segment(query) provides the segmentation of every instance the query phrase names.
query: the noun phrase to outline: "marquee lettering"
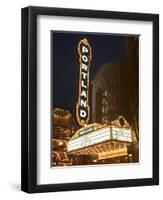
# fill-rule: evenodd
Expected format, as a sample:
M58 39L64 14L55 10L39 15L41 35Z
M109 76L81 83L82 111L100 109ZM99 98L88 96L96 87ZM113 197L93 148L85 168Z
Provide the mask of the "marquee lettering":
M79 68L79 83L78 94L78 98L76 106L76 112L77 120L80 126L84 126L87 125L90 117L89 97L89 78L90 64L92 57L92 55L91 48L87 40L87 39L83 38L85 39L79 41L78 46L78 50Z

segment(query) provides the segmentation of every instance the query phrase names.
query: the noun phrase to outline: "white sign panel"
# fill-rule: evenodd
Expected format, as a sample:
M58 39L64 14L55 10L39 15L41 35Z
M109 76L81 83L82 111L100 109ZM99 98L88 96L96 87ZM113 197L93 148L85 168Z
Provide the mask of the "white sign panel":
M132 142L132 134L131 129L127 129L114 127L112 129L112 138L115 140L127 142Z
M68 152L92 145L103 142L107 140L110 140L110 127L105 127L107 128L103 128L85 135L78 138L73 139L68 142L67 148Z

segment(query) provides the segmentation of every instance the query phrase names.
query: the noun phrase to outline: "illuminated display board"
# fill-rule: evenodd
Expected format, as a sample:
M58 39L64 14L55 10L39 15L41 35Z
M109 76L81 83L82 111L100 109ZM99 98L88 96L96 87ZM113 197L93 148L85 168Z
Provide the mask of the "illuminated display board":
M85 134L84 135L77 137L79 138L72 139L68 142L67 147L67 151L73 151L86 147L100 143L108 141L115 140L122 142L132 142L132 134L131 129L120 128L111 126L106 126L108 127L98 129L98 130L90 132L91 133Z
M78 98L76 106L76 115L78 123L80 126L84 126L87 125L90 117L89 97L89 82L90 64L92 57L92 53L91 48L87 40L87 39L83 38L85 39L81 40L80 41L78 44L78 50L79 68L79 83L78 94Z
M132 134L131 129L127 129L123 128L123 129L116 127L112 127L112 137L115 141L116 140L127 142L132 142Z
M111 136L110 131L110 127L105 127L107 128L102 128L98 130L92 132L86 135L81 136L77 138L73 139L68 142L67 149L68 153L70 151L72 151L82 148L97 144L103 142L104 142L108 140L110 140Z

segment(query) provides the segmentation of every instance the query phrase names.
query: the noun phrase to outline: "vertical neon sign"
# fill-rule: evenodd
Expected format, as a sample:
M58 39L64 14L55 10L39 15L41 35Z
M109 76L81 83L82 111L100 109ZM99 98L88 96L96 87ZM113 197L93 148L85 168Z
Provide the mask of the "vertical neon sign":
M79 83L78 94L78 98L76 106L76 115L78 123L81 126L85 126L88 124L90 117L89 95L89 82L90 76L89 78L90 70L90 63L92 59L92 51L87 39L85 38L79 41L77 51L78 51L79 69Z

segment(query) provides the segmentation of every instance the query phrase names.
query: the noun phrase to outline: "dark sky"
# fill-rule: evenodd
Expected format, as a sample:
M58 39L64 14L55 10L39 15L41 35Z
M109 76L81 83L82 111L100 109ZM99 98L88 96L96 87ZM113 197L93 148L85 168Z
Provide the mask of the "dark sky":
M75 107L76 88L77 68L79 66L77 60L77 48L78 42L82 39L86 38L88 41L92 49L92 61L90 67L90 75L91 81L94 77L100 67L107 63L119 61L125 57L125 36L114 35L102 34L84 33L68 32L58 32L53 31L52 34L52 82L53 80L52 86L53 98L52 103L53 101L53 107L59 107L67 109L72 112Z

